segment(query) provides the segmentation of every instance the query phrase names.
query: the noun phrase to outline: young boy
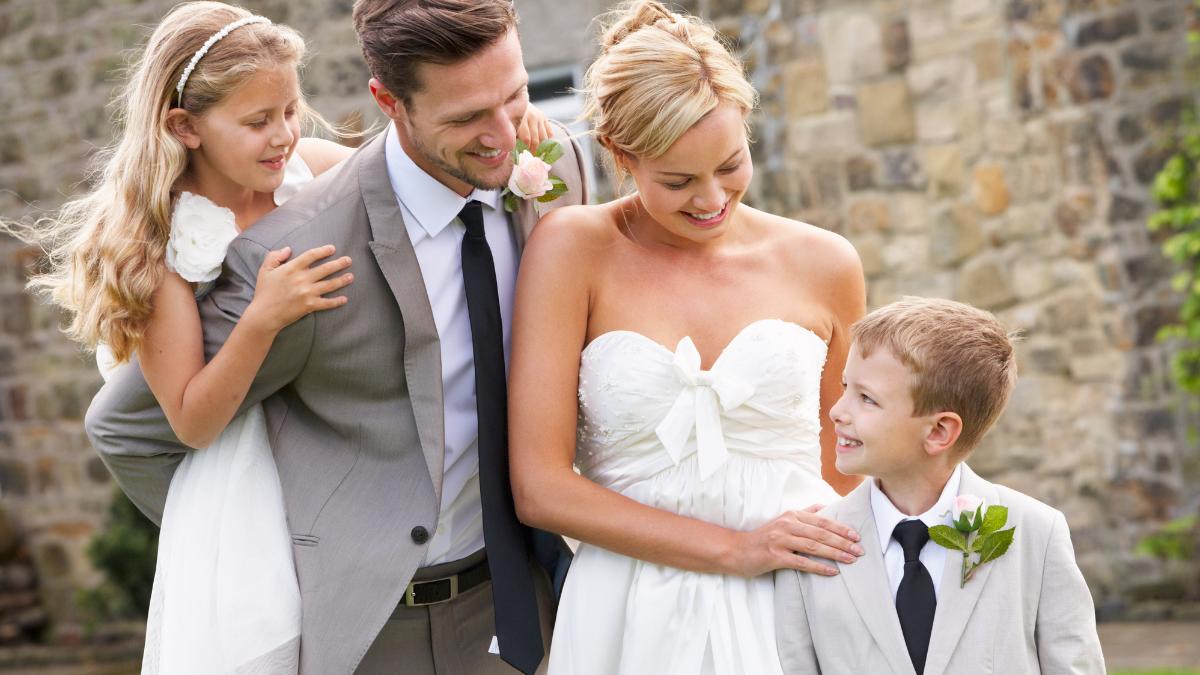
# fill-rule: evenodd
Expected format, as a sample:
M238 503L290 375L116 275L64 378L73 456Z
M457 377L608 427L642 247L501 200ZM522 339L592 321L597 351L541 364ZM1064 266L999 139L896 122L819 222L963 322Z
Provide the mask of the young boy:
M783 570L776 573L776 634L785 673L933 675L973 673L1105 673L1092 600L1075 560L1064 514L1032 498L980 478L963 463L1002 412L1016 380L1013 342L991 314L960 303L938 299L906 298L869 314L853 327L853 341L844 372L845 393L829 412L838 436L837 467L842 473L872 476L822 513L860 531L865 555L852 564L833 563L841 572L832 578ZM959 509L971 512L978 497L986 513L990 505L1008 507L1004 526L992 522L962 539L970 543L986 535L991 542L964 564L962 551L948 550L929 538L930 526L951 526ZM984 552L991 557L1009 535L1012 543L1001 555L972 568ZM933 531L940 540L959 537L958 529ZM1013 527L1012 534L988 534Z

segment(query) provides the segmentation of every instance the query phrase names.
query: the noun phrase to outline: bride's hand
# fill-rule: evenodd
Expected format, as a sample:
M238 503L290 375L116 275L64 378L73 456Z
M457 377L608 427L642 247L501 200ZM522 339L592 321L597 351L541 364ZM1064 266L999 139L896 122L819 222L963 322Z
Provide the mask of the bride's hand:
M860 538L852 529L836 521L816 514L821 506L815 505L802 511L788 511L755 530L737 533L733 561L734 573L744 577L756 576L779 569L791 568L804 572L833 576L838 572L834 567L811 560L809 556L851 563L863 554L863 549L856 543Z

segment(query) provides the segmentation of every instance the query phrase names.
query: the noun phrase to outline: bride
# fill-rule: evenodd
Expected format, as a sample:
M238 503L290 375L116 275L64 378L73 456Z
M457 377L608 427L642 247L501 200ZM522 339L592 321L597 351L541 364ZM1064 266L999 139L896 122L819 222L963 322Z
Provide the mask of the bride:
M721 45L713 29L695 18L673 14L653 0L642 0L617 11L603 37L601 54L587 74L588 110L599 141L611 154L618 178L632 177L637 192L605 205L560 208L543 218L525 249L517 290L510 389L512 481L518 514L527 524L582 540L563 589L549 661L550 673L777 673L771 570L782 568L834 574L797 551L849 562L862 552L851 529L801 509L830 500L856 483L834 470L835 437L819 424L841 392L840 377L848 349L848 328L864 311L864 280L856 251L840 235L739 204L753 176L746 124L756 96L736 59Z

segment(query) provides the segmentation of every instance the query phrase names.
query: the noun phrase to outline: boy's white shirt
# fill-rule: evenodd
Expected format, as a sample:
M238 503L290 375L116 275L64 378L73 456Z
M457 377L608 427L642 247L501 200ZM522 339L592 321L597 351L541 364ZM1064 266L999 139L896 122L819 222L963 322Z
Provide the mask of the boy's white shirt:
M939 595L924 675L950 675L959 673L1068 674L1105 673L1090 593L1075 561L1066 522L1061 512L1013 490L983 480L963 464L959 490L1009 508L1008 526L1016 526L1015 541L1005 556L980 567L973 578L960 588L959 553L951 554L938 582ZM831 563L840 573L831 578L784 569L776 573L776 633L784 674L792 675L819 673L826 675L914 675L892 598L871 503L869 480L821 513L859 531L865 554L852 564Z
M904 573L904 554L901 545L891 536L896 525L903 521L919 519L929 526L952 524L951 512L954 499L959 493L962 470L961 463L954 470L944 486L936 503L928 510L917 516L909 516L900 511L880 488L877 479L872 478L865 481L870 484L871 504L889 583L893 602ZM931 579L941 579L947 557L947 550L930 540L924 545L918 557L930 575ZM935 597L940 597L939 585L934 583Z

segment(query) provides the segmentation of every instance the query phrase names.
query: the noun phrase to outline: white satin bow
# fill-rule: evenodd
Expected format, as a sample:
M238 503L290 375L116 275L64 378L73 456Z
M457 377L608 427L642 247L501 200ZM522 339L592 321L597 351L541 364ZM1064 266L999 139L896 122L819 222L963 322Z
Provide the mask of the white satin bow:
M673 363L677 374L684 386L667 414L655 431L674 463L678 464L693 428L696 432L699 473L702 480L707 478L725 462L729 454L725 441L721 424L721 411L728 412L744 404L754 393L754 386L728 375L719 376L712 371L701 370L701 357L690 337L683 337L675 350Z

